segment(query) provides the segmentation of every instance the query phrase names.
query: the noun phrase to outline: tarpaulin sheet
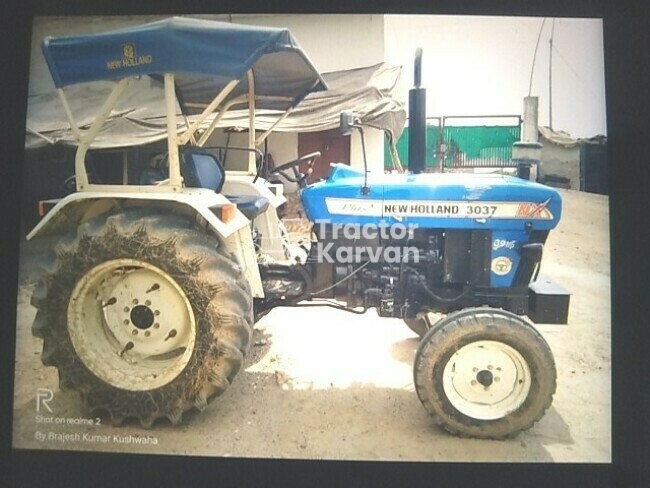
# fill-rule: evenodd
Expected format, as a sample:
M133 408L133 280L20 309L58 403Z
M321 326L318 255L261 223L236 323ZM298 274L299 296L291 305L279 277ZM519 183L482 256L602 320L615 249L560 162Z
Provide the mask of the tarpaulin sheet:
M543 126L539 126L538 129L541 136L546 140L558 145L568 148L576 147L580 144L579 140L572 137L567 133L563 131L558 130L554 130L548 127Z
M361 121L362 125L388 131L395 142L401 134L406 120L405 108L394 96L401 71L400 67L382 63L364 68L326 73L321 76L329 88L325 91L311 93L273 130L280 132L313 132L338 128L340 111L352 110ZM114 110L93 144L92 148L116 148L147 144L166 138L166 130L164 94L162 85L148 77L143 77L129 85L119 100ZM28 148L59 142L72 145L76 144L59 97L54 93L32 97L28 101L26 144ZM89 128L114 85L113 82L103 81L65 87L66 96L77 123L83 130ZM219 122L218 127L231 127L248 128L248 109L230 112ZM268 130L282 112L262 110L257 113L255 124L257 130ZM181 116L179 107L177 123L180 132L186 127L185 119ZM202 127L208 127L213 118L207 118ZM190 114L190 122L196 117Z

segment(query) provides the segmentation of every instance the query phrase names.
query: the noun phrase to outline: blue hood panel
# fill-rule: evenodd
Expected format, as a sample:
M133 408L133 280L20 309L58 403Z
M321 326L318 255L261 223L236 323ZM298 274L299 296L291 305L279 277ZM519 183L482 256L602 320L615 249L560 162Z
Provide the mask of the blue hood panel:
M331 173L327 180L309 186L302 190L301 197L308 216L312 221L328 221L334 223L414 224L423 228L455 228L505 230L523 230L527 227L532 230L550 230L556 226L561 216L562 203L560 195L555 189L515 177L492 174L445 173L429 174L381 174L368 176L369 191L367 195L361 194L364 181L363 172L342 164L333 164Z

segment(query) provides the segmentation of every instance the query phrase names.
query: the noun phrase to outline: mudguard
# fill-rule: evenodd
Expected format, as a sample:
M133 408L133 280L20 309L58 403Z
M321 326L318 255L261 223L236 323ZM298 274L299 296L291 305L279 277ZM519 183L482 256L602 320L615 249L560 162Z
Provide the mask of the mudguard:
M259 177L253 184L253 177L246 175L236 175L228 173L222 191L223 195L241 195L263 197L269 200L270 204L266 211L255 218L252 224L260 237L260 250L266 255L280 261L293 258L293 249L289 242L286 231L282 222L278 217L277 208L287 201L283 194L283 186L279 184L272 184Z
M177 192L153 192L149 193L129 192L77 192L65 197L54 206L27 236L28 241L35 237L68 231L86 221L113 208L123 206L140 206L155 205L169 208L174 211L196 219L201 224L212 231L225 249L236 255L248 278L255 298L264 296L248 219L239 210L235 210L235 217L226 223L220 220L213 210L231 203L226 197L213 191L196 188L185 188Z

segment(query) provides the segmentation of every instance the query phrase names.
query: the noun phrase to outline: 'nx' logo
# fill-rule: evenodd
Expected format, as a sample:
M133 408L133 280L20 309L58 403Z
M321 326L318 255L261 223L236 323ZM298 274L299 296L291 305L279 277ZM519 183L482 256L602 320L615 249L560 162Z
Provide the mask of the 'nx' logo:
M520 203L516 213L516 218L546 219L552 219L553 217L551 213L547 208L547 206L551 199L550 198L539 204L529 203Z

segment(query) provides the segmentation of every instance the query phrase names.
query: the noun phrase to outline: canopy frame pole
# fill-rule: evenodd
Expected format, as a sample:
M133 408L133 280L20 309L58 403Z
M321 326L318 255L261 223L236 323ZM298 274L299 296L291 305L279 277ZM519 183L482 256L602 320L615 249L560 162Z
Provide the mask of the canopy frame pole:
M41 138L47 142L49 144L55 144L56 140L46 136L43 134L27 126L25 131Z
M126 185L128 184L128 155L126 150L124 151L123 152L123 159L122 164L123 162L122 169L122 174L123 184Z
M73 134L73 135L77 142L80 142L82 137L71 110L64 92L62 88L58 88L57 93L61 101Z
M293 107L291 107L283 113L261 136L256 139L255 144L257 146L261 145L266 139L281 122L286 119L289 114L293 111Z
M231 80L217 96L211 102L194 122L178 139L178 144L183 145L190 140L191 137L208 116L214 112L215 110L237 85L240 80Z
M389 150L391 154L391 157L394 169L400 173L404 173L404 169L401 163L393 138L391 137L389 144Z
M130 77L119 80L105 102L98 116L94 121L89 131L80 138L78 148L75 157L75 170L77 191L81 191L89 184L87 172L85 166L85 158L87 151L94 140L110 114L124 90L133 78Z
M249 136L248 145L249 149L256 149L255 132L255 82L253 70L249 69L247 73L247 78L249 87L248 94L249 116ZM257 174L255 153L250 150L248 161L248 172L251 176Z
M232 106L245 100L247 96L240 96L231 100L219 109L219 113L217 115L213 120L208 128L201 137L197 143L197 146L203 147L214 131L216 129L217 125L230 108Z
M183 116L185 123L186 126L189 130L190 125L189 120L186 114L183 114ZM191 140L192 144L196 145L196 140L194 135L193 133L190 137L190 142Z
M179 154L178 147L181 144L177 133L178 129L176 122L176 107L177 103L174 76L173 72L164 74L164 84L166 108L167 133L168 147L169 181L169 185L173 191L179 190L182 186L182 179L180 173Z

